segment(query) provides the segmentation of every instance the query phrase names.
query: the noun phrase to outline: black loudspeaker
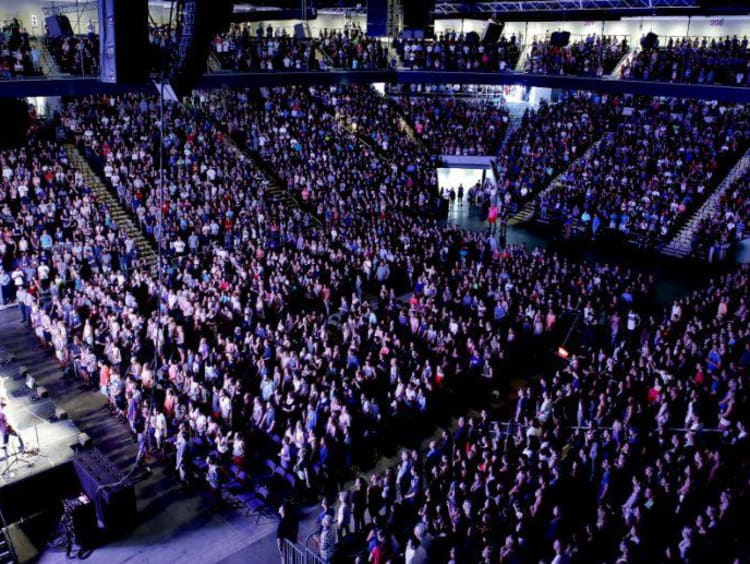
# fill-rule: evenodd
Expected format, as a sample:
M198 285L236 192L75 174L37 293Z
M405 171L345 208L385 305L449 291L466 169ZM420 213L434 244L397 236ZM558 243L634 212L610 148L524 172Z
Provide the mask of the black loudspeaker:
M403 3L403 23L405 29L422 29L433 26L433 15L435 7L435 0L409 0Z
M97 449L92 448L79 452L73 462L74 469L80 481L81 488L94 503L97 518L101 525L108 531L123 531L135 524L136 518L136 504L134 487L131 481L125 480L119 470Z
M99 0L100 44L100 81L107 83L123 83L142 82L147 78L150 68L148 28L148 0Z
M658 35L652 32L650 32L641 39L641 47L644 49L653 49L657 47L659 43L658 39Z
M45 22L47 29L47 36L52 39L57 39L61 37L73 37L73 31L68 17L64 15L54 15L45 17Z
M570 41L570 32L566 31L562 31L560 32L553 32L550 38L550 42L552 46L560 47L564 47L568 45Z
M306 37L305 29L304 24L300 23L294 25L294 37L299 40L304 40Z
M485 31L483 42L488 43L497 43L501 37L504 27L504 23L499 23L492 21L490 21Z
M2 116L3 124L0 128L0 148L12 148L21 146L25 143L28 131L31 124L31 118L27 104L24 100L14 99L0 99L0 116ZM18 378L14 375L14 379L23 379L25 376L24 370L29 371L27 369L17 371Z
M474 45L478 44L480 40L479 35L477 32L472 31L465 34L465 43L469 44L470 45Z

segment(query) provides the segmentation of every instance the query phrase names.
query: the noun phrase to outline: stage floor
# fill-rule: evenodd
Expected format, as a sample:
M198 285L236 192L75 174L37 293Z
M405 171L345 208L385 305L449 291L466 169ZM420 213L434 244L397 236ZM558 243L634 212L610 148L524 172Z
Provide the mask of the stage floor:
M69 462L74 456L73 445L77 444L78 430L71 420L55 420L55 406L50 398L37 398L27 385L25 376L19 377L21 366L18 361L8 362L10 353L0 345L0 362L4 361L0 366L0 399L6 404L4 409L9 421L24 441L25 453L20 453L17 437L10 436L7 457L0 449L0 488L14 482ZM27 368L33 376L35 371L32 367Z

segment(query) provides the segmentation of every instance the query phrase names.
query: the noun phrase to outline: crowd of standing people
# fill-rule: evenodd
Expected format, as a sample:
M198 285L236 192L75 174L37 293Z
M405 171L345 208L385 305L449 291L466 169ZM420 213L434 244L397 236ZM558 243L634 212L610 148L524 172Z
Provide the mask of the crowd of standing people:
M620 77L624 79L704 84L717 84L731 86L750 86L750 54L747 37L740 38L733 36L722 38L698 38L686 37L679 39L669 38L665 46L645 47L638 51L631 60L626 63L621 70Z
M662 101L649 98L634 98L627 111L618 115L586 159L577 162L540 200L540 213L548 219L564 222L571 221L594 237L609 229L640 238L649 246L665 243L681 223L706 200L729 170L745 152L750 142L750 116L745 107L675 99Z
M66 99L55 119L164 256L161 270L143 263L138 248L68 160L64 147L38 132L21 148L1 152L2 296L19 301L21 318L67 369L108 397L113 412L127 421L145 451L164 457L174 444L174 468L185 481L198 466L219 498L228 475L239 488L254 489L272 463L296 491L323 493L321 556L330 562L353 535L359 558L376 562L637 561L655 553L667 560L700 561L708 554L740 559L748 548L741 534L750 490L747 461L748 271L738 269L664 308L655 302L655 277L630 268L572 260L544 249L502 245L495 233L465 231L436 220L440 200L430 149L410 137L398 103L365 86L201 91L183 103L164 102L145 94ZM500 160L498 187L487 186L495 210L528 200L605 133L610 124L622 124L624 152L645 122L656 123L648 157L673 174L684 174L658 161L679 155L699 183L698 171L721 151L736 153L744 137L744 116L735 109L691 104L680 108L646 104L622 121L622 98L580 94L527 113ZM517 393L515 412L506 423L486 415L461 419L423 454L410 445L397 467L355 482L354 490L337 495L354 468L369 467L377 456L426 433L452 408L507 390L510 376L532 377ZM572 328L579 328L556 369L549 369L547 354ZM278 189L290 194L297 206L276 199ZM674 128L672 113L683 115L683 128ZM446 113L447 119L466 121L465 114Z
M550 39L533 41L529 55L524 67L525 72L544 74L563 74L600 77L611 74L617 64L629 50L627 39L610 36L589 35L585 38L577 40L565 46L553 45Z
M19 77L38 76L42 74L39 50L31 44L28 32L22 28L18 20L14 19L9 25L0 31L0 79L10 79Z
M394 40L394 46L402 65L413 70L477 71L486 72L494 72L513 71L518 63L521 50L520 39L513 35L509 37L503 35L496 41L482 41L476 33L471 36L451 31L440 34L433 40L406 38L399 37Z
M401 106L413 125L416 133L434 152L443 155L497 155L499 145L505 135L509 119L507 108L488 101L472 98L433 96L403 96L400 100Z

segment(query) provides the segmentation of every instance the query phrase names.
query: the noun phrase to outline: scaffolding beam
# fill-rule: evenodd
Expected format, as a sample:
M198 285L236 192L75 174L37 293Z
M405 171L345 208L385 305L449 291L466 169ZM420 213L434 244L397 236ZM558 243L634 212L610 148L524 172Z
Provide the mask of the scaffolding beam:
M666 8L699 8L697 0L525 0L494 2L486 2L468 3L437 0L435 7L435 15L452 15L464 13L492 14L540 11L572 11L612 9L619 10L648 10Z

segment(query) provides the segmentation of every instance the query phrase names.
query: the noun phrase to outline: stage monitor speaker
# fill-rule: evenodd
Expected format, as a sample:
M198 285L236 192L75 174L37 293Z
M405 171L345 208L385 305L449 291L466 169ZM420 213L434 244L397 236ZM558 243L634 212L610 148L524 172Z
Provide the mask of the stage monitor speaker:
M560 32L553 32L550 38L550 42L552 46L560 47L564 47L568 45L570 41L570 31L562 31Z
M658 35L652 32L650 32L641 39L641 47L644 49L655 49L659 45Z
M148 0L99 0L100 44L100 81L107 83L131 83L142 82L147 79L151 65L149 54L150 50L148 32Z
M74 468L80 482L82 489L90 499L94 501L97 517L101 525L108 531L123 531L136 523L136 504L134 486L129 480L125 480L120 471L97 449L93 448L83 451L79 451L73 461Z
M367 0L367 35L374 37L383 37L387 35L388 4L388 0Z
M57 39L63 37L73 37L73 32L72 27L68 17L64 15L54 15L45 17L45 22L47 29L47 34L50 39Z
M488 43L497 43L501 36L504 29L504 23L498 23L493 21L489 21L485 30L483 42Z

